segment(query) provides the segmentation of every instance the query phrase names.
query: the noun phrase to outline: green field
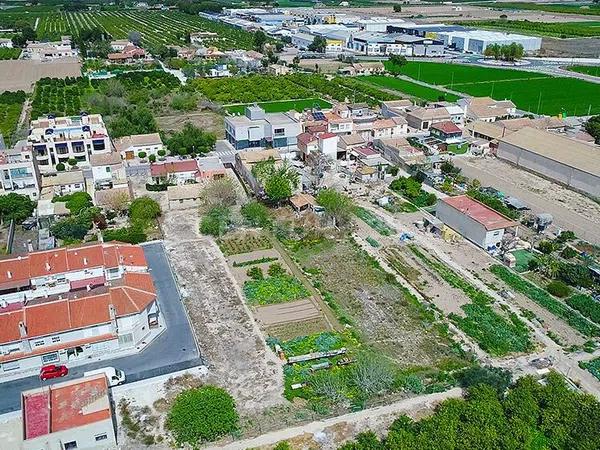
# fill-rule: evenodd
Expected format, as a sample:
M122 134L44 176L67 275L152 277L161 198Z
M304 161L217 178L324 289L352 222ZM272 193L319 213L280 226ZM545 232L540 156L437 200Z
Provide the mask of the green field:
M400 70L388 64L388 69L392 73L401 73L410 77L435 85L439 85L474 96L489 96L499 100L504 99L511 99L519 109L541 114L554 115L564 112L568 115L584 115L600 113L600 84L593 83L571 78L555 77L538 73L519 70L465 65L423 62L411 62Z
M437 101L442 97L448 101L455 101L459 98L455 95L444 92L437 89L427 87L419 84L404 80L385 76L365 76L359 78L371 84L401 92L411 96L430 101Z
M0 48L0 60L7 60L18 59L21 53L21 49L19 48Z
M295 110L299 112L316 107L323 109L328 109L332 107L331 103L318 98L309 98L307 99L303 99L280 101L258 103L259 106L269 113L278 112L286 112L291 110ZM245 110L245 107L251 105L251 103L249 104L225 105L224 107L229 114L243 114Z
M515 2L510 2L502 3L494 2L493 4L487 3L473 4L478 6L489 7L494 9L507 10L527 10L551 12L569 14L594 15L600 15L600 6L590 2L585 5L581 3L572 4L550 3L543 4L537 3Z
M566 69L571 71L589 75L593 76L600 77L600 66L592 66L578 65L574 65L572 66L566 67Z
M595 21L585 22L534 22L526 20L505 20L499 19L497 20L465 21L455 23L461 25L486 29L523 33L532 35L549 36L561 38L580 37L591 37L600 36L600 30L599 23Z
M10 24L11 20L26 20L33 26L38 18L37 35L40 40L48 40L57 39L62 35L76 36L80 30L98 28L104 30L115 39L122 39L127 38L129 32L136 31L142 34L142 43L152 46L163 45L185 44L185 36L187 32L206 31L218 33L218 37L205 40L206 45L214 45L223 51L236 48L247 49L252 48L253 34L222 23L175 11L136 11L122 10L118 11L53 12L33 12L29 14L20 13L0 12L0 24Z
M9 146L14 143L13 135L16 129L26 95L23 91L18 92L5 92L0 95L0 133L4 140L5 144Z

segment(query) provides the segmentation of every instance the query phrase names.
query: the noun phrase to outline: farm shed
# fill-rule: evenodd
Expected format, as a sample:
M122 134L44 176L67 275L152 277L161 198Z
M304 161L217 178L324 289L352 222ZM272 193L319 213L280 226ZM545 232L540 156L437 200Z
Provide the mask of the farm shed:
M563 184L575 190L594 196L600 196L600 150L598 146L585 143L553 133L526 127L500 139L497 154L498 158L502 159L522 168L543 176L549 179Z
M436 216L446 225L459 233L464 237L484 249L488 250L497 248L500 244L507 228L516 227L518 224L507 217L501 214L482 203L466 195L438 199L436 210Z

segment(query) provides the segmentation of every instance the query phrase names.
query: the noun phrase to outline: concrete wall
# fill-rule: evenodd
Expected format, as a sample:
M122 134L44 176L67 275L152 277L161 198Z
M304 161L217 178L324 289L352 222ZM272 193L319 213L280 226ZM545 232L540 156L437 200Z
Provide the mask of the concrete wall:
M74 428L41 436L35 439L25 440L22 445L22 450L38 450L42 449L53 450L62 450L65 444L75 441L78 449L98 449L116 448L116 440L112 417L105 420Z
M498 158L503 159L525 169L529 170L550 179L561 183L574 189L600 198L600 177L587 173L564 164L550 159L538 154L530 152L519 147L504 142L500 142L497 152Z

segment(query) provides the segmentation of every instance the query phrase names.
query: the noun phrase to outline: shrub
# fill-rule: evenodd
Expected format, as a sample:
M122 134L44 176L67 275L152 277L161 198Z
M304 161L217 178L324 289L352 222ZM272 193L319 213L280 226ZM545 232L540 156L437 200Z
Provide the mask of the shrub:
M264 205L256 201L252 201L247 203L241 207L241 213L244 218L253 226L266 228L271 225L271 221L268 208Z
M538 269L540 265L539 260L536 258L529 260L527 264L528 264L528 268L530 271L534 271Z
M77 160L73 158L69 158L68 160L68 164L73 167L77 166L78 162Z
M546 289L549 293L557 297L562 298L567 297L570 293L570 288L563 282L559 280L555 280L547 284Z
M84 209L89 208L93 205L91 197L87 192L77 192L61 196L57 196L52 199L52 202L65 202L66 206L69 210L71 214L78 214Z
M578 252L573 248L569 246L566 246L562 251L560 255L564 258L566 259L570 259L576 256L577 256Z
M478 384L486 384L492 386L497 391L499 395L503 394L511 383L512 376L510 371L500 368L488 366L489 367L472 367L467 369L460 374L458 378L461 387L465 388L469 388Z
M65 171L66 168L64 164L62 163L58 163L56 166L56 170L60 172Z
M209 210L207 214L202 218L200 226L200 231L202 234L211 235L217 237L225 233L228 227L230 220L230 211L228 207L216 206Z
M156 155L152 154L151 154L148 159L149 159L150 162L153 163L156 161Z
M160 150L159 149L157 153L159 157L163 157L166 156L166 151L163 149Z
M147 236L141 226L139 225L133 225L129 227L125 227L116 229L105 230L103 233L103 237L105 241L117 241L124 242L132 244L138 244L147 240Z
M565 230L567 231L562 231L558 237L557 236L556 241L560 243L564 243L576 239L576 236L574 232L569 230Z
M129 208L129 216L133 224L134 223L139 223L145 227L151 221L159 217L161 213L160 205L154 200L147 196L145 196L134 199Z
M143 151L139 151L141 152L138 152L138 156L141 160L142 159L146 158L147 154L147 153Z
M569 285L579 287L590 287L592 284L592 280L589 269L585 266L580 264L570 263L561 264L559 271L559 278L563 281Z
M260 280L264 279L264 277L263 272L261 268L255 266L247 270L246 274L251 278L254 280Z
M283 276L287 274L286 270L278 263L274 263L269 266L268 271L268 275L272 277L274 277Z
M183 392L177 396L167 418L165 425L173 434L178 445L189 444L194 447L199 443L214 441L224 435L237 430L239 419L233 398L223 389L213 386L204 386L197 389L191 389Z
M545 254L550 254L556 249L555 244L555 243L549 240L543 240L538 243L537 249L541 252Z

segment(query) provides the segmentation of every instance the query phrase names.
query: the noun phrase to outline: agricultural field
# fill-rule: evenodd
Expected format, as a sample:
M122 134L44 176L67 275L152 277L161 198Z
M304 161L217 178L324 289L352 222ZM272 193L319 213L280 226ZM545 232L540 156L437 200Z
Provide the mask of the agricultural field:
M471 27L520 33L524 33L531 35L549 36L561 38L590 37L595 37L600 36L600 22L565 22L561 23L555 22L536 22L525 20L483 20L481 21L470 21L454 22L457 24Z
M223 51L237 48L244 49L252 49L253 35L245 31L217 22L179 12L135 11L94 11L92 12L68 12L40 13L37 30L38 38L48 40L57 39L66 34L74 36L84 29L100 28L108 33L115 39L122 39L127 38L129 32L136 31L141 33L143 44L149 46L185 44L185 35L190 32L206 31L218 33L217 37L205 40L206 45L216 46Z
M600 66L594 66L576 65L572 65L574 66L570 66L566 67L567 70L575 72L589 75L593 76L600 77Z
M456 101L459 97L453 94L447 93L440 90L424 86L401 79L394 78L383 76L370 76L360 77L360 79L372 84L388 89L394 90L410 96L429 101L438 101L441 99L452 102Z
M302 99L267 102L259 102L258 106L262 107L267 113L285 112L293 110L301 112L307 109L317 108L322 109L328 109L332 107L331 103L318 98L309 98L307 99ZM247 104L225 105L224 107L227 112L231 114L243 114L246 107L251 105L254 103L249 103Z
M475 96L489 96L496 99L510 99L522 110L549 115L556 115L563 112L569 115L587 115L600 113L600 103L593 100L600 97L600 85L573 78L554 77L538 73L518 70L482 67L457 64L450 64L426 62L408 63L399 70L388 64L388 69L393 73L400 73L431 84L443 86Z
M15 93L7 92L0 94L0 133L7 145L11 145L16 128L26 96L23 90Z
M600 15L600 6L593 3L589 3L585 5L581 4L540 3L518 2L494 2L493 4L487 3L475 3L474 6L491 7L495 9L506 10L525 10L551 12L569 14L592 15Z
M372 228L380 234L384 236L389 236L395 233L395 230L387 226L385 222L370 211L364 208L360 207L355 207L354 211L355 215L365 222Z
M19 48L0 48L0 60L7 60L18 59L21 53L21 49Z

